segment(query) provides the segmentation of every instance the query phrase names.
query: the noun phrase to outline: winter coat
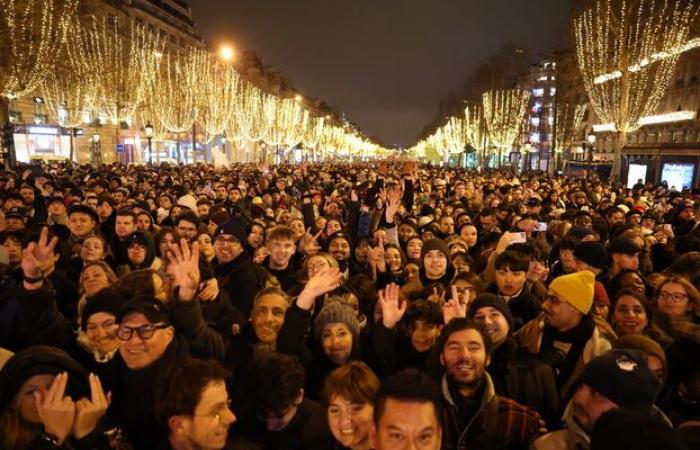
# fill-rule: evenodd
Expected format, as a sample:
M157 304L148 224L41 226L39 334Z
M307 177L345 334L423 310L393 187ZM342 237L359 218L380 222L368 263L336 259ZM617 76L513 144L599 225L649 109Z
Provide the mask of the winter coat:
M563 418L566 428L546 434L537 439L531 447L531 450L588 450L590 447L590 438L576 422L573 417L573 403L571 401L564 412Z
M487 369L495 386L496 393L511 399L538 412L549 426L556 426L560 421L559 396L553 371L551 367L535 358L524 350L518 348L514 338L510 337L493 351L491 357L491 362Z
M525 284L519 294L515 297L506 300L510 310L512 312L514 319L514 325L511 331L515 332L526 323L537 317L541 312L541 302L536 296L532 294L529 286ZM497 283L493 283L489 286L488 291L499 295Z
M226 290L234 306L243 313L245 317L250 317L251 312L255 295L261 290L267 287L279 285L278 281L273 277L263 268L252 261L249 255L244 252L228 263L215 265L215 275L219 283L220 289Z
M128 368L118 352L114 359L114 385L112 391L112 402L109 407L107 414L108 424L120 427L124 432L126 439L133 444L135 450L150 450L156 447L159 437L160 428L156 416L155 404L157 399L157 390L162 381L170 372L172 368L190 354L186 339L176 333L174 337L161 357L151 365L141 370L132 370Z
M526 449L531 442L540 434L541 425L539 415L534 411L510 399L497 395L490 375L484 373L484 380L485 386L477 411L467 423L463 425L464 420L460 415L457 405L450 390L446 375L441 381L442 399L442 424L443 428L442 445L442 450L497 450Z
M560 390L560 399L566 399L573 384L587 363L595 357L600 355L606 352L612 348L612 344L617 338L615 333L607 322L597 316L593 316L594 326L593 333L585 345L582 353L578 360L572 373L566 382L562 386ZM543 334L545 326L544 315L541 316L525 324L514 336L519 346L533 355L539 355L541 347Z

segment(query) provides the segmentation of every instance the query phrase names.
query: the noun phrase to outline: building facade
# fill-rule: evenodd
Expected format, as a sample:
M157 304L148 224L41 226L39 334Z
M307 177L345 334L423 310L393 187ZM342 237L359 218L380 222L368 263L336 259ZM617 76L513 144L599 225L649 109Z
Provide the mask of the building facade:
M86 114L84 123L76 128L64 128L59 125L59 119L50 114L39 91L33 96L23 97L10 103L9 110L16 159L22 163L33 159L52 160L62 160L69 158L81 164L90 164L139 161L146 142L143 130L125 123L117 124ZM87 24L94 17L126 23L130 18L143 25L163 39L168 50L178 50L191 46L203 48L205 44L198 32L189 5L182 0L83 0L80 5L79 15L82 22ZM164 142L157 150L167 157L175 146L175 142Z

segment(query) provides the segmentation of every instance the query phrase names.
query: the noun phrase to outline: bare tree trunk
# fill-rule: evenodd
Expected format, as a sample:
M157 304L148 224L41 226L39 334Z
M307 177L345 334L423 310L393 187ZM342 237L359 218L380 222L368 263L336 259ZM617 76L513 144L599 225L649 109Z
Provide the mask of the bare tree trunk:
M615 140L613 160L611 171L611 181L620 181L621 177L621 160L622 152L627 142L627 134L626 130L618 133Z

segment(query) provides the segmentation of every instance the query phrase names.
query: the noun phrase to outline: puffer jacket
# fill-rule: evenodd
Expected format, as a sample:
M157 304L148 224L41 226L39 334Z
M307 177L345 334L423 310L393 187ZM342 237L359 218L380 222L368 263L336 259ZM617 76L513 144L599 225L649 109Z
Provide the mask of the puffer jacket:
M569 378L562 386L560 390L560 398L563 400L568 398L569 391L587 363L594 358L606 352L612 348L612 343L618 338L609 324L597 316L593 316L595 326L591 337L587 342L581 355L576 363L575 367ZM545 324L544 319L544 314L524 325L514 336L519 346L533 355L538 355L540 351Z

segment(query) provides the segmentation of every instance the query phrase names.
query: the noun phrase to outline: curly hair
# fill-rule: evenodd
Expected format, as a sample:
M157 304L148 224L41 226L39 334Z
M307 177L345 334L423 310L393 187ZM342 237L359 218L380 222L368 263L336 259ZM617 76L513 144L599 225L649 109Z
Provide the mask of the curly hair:
M294 404L304 386L305 380L305 374L304 369L298 359L293 356L279 353L269 353L256 356L249 367L248 375L245 379L252 381L247 390L247 403L256 408L258 415L265 417L271 414L279 417Z

